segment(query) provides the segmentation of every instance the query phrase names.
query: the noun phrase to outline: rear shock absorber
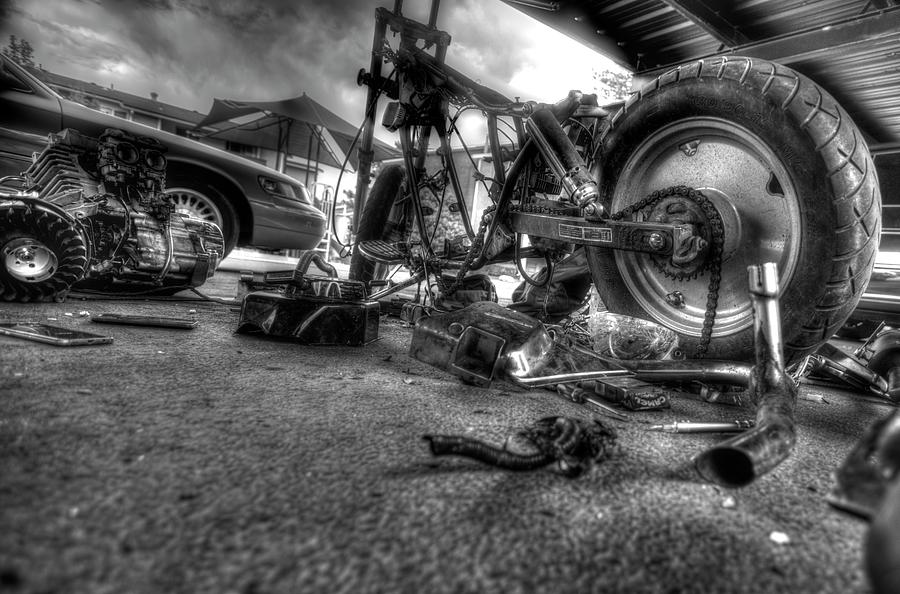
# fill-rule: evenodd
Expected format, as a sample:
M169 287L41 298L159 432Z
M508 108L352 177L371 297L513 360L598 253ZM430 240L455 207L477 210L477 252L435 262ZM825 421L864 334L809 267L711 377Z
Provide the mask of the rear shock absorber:
M599 190L597 184L590 174L584 161L549 108L539 108L526 120L526 129L533 139L546 163L556 176L560 179L567 194L574 204L585 210L585 216L591 218L603 218L604 210L599 201Z

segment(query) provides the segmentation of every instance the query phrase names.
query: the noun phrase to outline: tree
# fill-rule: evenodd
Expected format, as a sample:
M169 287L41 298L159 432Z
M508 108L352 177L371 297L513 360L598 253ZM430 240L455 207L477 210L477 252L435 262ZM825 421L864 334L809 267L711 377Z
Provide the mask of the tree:
M630 93L633 74L626 71L605 69L601 71L594 71L593 76L596 91L601 104L624 99Z
M8 45L1 50L3 54L7 56L19 64L25 66L34 66L33 55L33 48L28 40L22 39L17 39L15 35L10 35Z

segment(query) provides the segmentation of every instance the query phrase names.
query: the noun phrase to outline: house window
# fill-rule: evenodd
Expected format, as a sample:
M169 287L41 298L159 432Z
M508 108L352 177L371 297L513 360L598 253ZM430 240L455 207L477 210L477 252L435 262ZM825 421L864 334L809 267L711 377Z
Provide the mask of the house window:
M101 106L99 109L100 112L117 117L123 119L129 119L128 114L125 110L114 109L106 106Z
M157 129L161 129L161 121L159 118L151 116L138 113L134 113L132 119L136 122Z
M257 158L259 157L259 147L255 146L232 141L226 141L226 149L227 151L236 153L246 157Z

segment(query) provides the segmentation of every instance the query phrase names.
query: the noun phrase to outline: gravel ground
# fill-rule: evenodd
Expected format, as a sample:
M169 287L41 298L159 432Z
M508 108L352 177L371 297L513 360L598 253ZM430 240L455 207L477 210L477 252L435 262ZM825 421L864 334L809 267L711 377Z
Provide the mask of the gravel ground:
M799 436L796 454L770 474L744 489L730 491L704 483L693 470L690 458L722 437L648 432L648 424L681 420L726 420L753 415L750 410L677 398L669 411L632 413L627 422L596 416L619 434L618 448L611 458L578 479L565 478L551 467L529 473L497 470L464 458L432 458L421 436L434 433L465 434L503 443L507 436L545 416L564 415L590 421L591 413L542 389L525 391L500 381L485 389L470 386L407 355L412 329L395 318L382 318L379 340L364 347L313 347L234 333L239 314L227 305L200 301L69 300L62 304L0 304L0 319L46 321L114 336L112 345L61 348L0 336L0 592L207 592L780 592L851 593L868 591L862 568L863 523L831 509L824 500L832 487L832 473L867 426L892 408L841 391L805 385L798 406ZM99 325L78 311L187 315L193 308L201 324L194 331Z

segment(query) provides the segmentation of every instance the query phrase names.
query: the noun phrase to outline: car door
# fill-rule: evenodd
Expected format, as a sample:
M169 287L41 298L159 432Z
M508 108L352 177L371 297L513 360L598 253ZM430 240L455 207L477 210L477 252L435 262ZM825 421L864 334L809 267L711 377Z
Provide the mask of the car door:
M0 143L0 176L19 175L30 165L32 153L41 150L46 144L48 133L60 131L62 121L60 102L58 96L5 57L0 57Z

